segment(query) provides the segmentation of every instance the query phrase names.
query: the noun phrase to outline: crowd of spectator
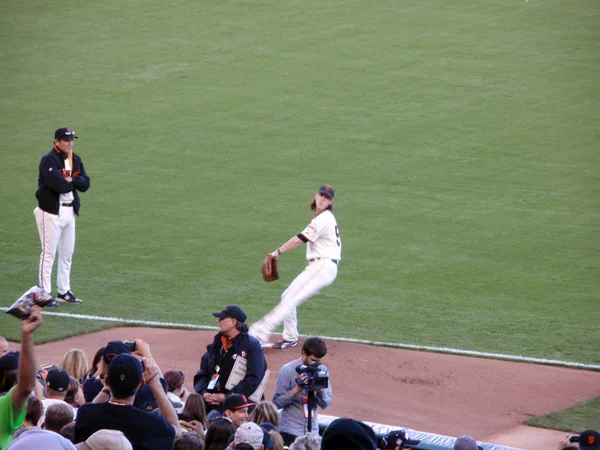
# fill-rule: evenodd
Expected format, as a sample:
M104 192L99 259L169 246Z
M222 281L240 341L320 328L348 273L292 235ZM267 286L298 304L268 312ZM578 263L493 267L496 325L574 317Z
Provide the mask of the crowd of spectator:
M399 450L418 447L420 442L409 437L404 430L393 431L379 438L370 426L359 420L340 418L330 423L320 436L317 421L316 409L328 407L332 400L331 383L320 384L312 393L306 373L296 368L316 367L327 381L329 373L320 366L327 352L326 342L320 338L307 338L303 344L299 358L292 360L279 371L277 387L272 402L264 398L264 387L268 374L262 349L252 337L248 336L244 312L238 307L229 306L214 315L219 319L220 330L202 358L202 365L194 378L195 392L188 392L184 386L186 374L174 367L163 372L151 351L150 345L142 340L101 342L90 365L85 351L76 348L67 351L61 361L41 367L37 366L32 334L42 323L41 307L34 307L29 316L21 322L21 350L11 352L5 339L0 336L0 450L45 449L127 450L132 449L153 450L336 450L341 449L380 450ZM578 442L560 448L600 449L600 434L587 429ZM463 436L455 440L454 450L481 450L473 437ZM308 425L306 414L314 420L312 429Z

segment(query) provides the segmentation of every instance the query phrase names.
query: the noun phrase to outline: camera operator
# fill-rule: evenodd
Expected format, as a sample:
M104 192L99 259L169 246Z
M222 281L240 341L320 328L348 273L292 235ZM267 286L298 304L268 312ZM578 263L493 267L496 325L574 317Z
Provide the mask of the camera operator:
M309 432L319 435L317 405L325 410L332 402L332 391L327 367L320 364L327 352L327 347L324 339L317 337L309 337L303 344L300 358L290 362L283 366L279 372L273 400L274 404L281 409L280 433L284 440L284 445L291 445L298 436L302 436Z

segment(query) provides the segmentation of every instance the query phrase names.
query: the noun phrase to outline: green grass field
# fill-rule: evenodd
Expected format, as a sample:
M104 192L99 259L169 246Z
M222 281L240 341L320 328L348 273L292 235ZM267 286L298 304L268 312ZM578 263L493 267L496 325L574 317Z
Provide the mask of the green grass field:
M85 300L82 306L62 306L58 311L133 319L215 325L211 312L231 303L240 304L255 321L276 304L283 289L304 266L302 249L281 258L281 282L265 284L259 274L263 256L303 229L310 219L308 203L320 183L336 186L336 216L342 233L343 257L337 282L298 310L301 333L510 354L592 364L600 364L600 215L599 112L600 3L594 0L466 1L172 1L85 2L25 0L2 3L0 35L2 40L2 171L0 239L1 306L8 306L37 281L39 241L33 215L39 158L51 147L53 129L68 124L81 136L76 145L93 184L83 195L72 277L72 289ZM113 324L48 316L37 338L47 340L90 331ZM2 313L1 334L18 339L18 321Z

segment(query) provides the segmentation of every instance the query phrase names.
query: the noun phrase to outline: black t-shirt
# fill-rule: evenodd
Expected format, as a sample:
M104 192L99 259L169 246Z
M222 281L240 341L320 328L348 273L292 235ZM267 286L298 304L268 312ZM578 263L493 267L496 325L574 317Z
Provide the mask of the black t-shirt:
M107 403L83 404L78 410L75 426L75 443L84 441L95 432L102 429L121 430L131 443L135 450L171 450L174 442L175 430L163 417L143 411L131 405L116 405L106 402Z

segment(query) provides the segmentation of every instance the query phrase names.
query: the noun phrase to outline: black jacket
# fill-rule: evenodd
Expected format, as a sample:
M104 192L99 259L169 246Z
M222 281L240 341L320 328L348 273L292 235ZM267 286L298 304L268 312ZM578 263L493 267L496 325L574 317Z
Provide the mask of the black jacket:
M221 334L217 333L213 342L207 346L207 352L202 356L200 369L194 377L194 387L196 392L201 394L205 392L242 394L248 397L255 392L262 380L267 369L267 362L262 348L258 340L242 331L235 339L227 352L222 352ZM247 359L247 369L245 378L236 386L229 390L224 388L236 357L242 357ZM208 385L214 373L217 363L220 367L219 382L215 389L208 390Z
M38 188L36 192L39 207L46 212L57 215L59 211L59 195L73 191L74 198L74 213L79 215L80 201L77 191L84 192L88 190L90 186L90 180L86 173L80 157L77 154L73 153L72 183L67 182L61 171L65 169L65 160L66 154L53 148L47 154L43 156L40 162L39 169Z

